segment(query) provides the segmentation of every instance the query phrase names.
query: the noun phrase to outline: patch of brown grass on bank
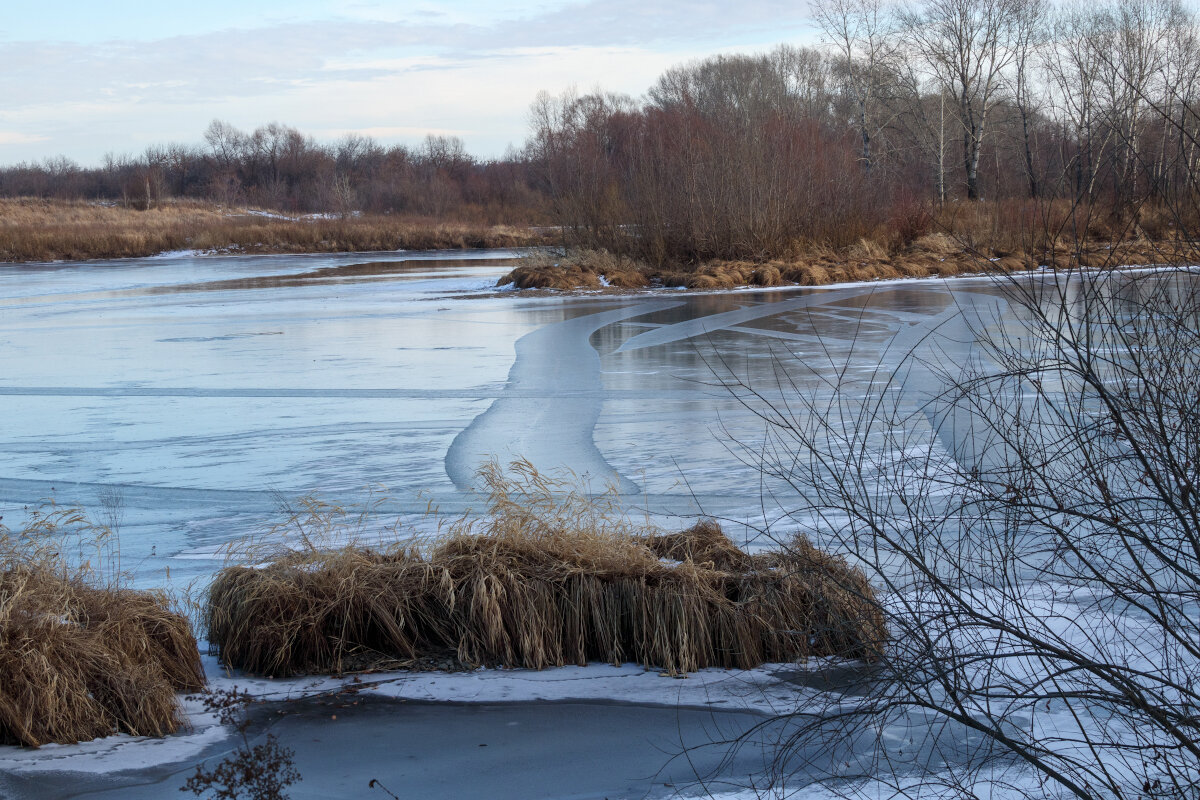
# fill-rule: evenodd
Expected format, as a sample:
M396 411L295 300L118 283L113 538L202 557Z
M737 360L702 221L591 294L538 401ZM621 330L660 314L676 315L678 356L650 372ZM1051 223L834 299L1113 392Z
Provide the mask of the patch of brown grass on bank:
M872 659L887 636L874 595L862 572L838 558L818 552L802 539L777 553L750 556L734 546L713 522L669 535L632 526L604 499L591 499L539 474L526 464L515 464L516 482L494 467L485 474L491 490L488 515L475 522L461 521L424 547L343 547L326 550L312 544L279 555L263 567L231 566L222 571L211 586L206 612L209 636L227 665L273 676L341 671L375 662L394 664L451 651L462 665L543 668L596 661L642 663L677 675L706 667L750 668L769 661L792 661L814 656Z
M123 588L86 560L72 567L65 556L73 538L95 534L98 529L73 510L52 509L48 514L39 514L23 531L0 530L0 743L36 746L51 742L72 743L123 732L134 735L163 736L176 730L183 724L175 692L199 690L206 682L191 628L185 617L170 610L170 603L162 595Z
M512 283L518 289L536 288L565 290L572 289L597 289L601 287L600 276L589 270L573 265L554 266L531 265L519 266L510 273L510 280L506 283Z
M561 253L550 251L539 251L526 256L521 264L499 280L497 286L512 284L519 289L598 289L605 286L621 289L634 289L647 287L651 283L644 266L628 257L618 256L603 250L582 249Z
M1200 245L1171 236L1164 222L1147 222L1148 214L1139 225L1120 228L1114 223L1089 218L1087 239L1052 234L1051 223L1065 229L1065 220L1040 221L1042 235L1021 237L1012 232L1016 223L1005 216L1018 216L1027 226L1039 221L1034 209L986 204L948 209L942 216L948 232L923 233L906 242L862 237L846 247L836 248L820 243L796 243L786 258L745 261L716 260L695 264L652 265L602 251L582 250L560 254L542 253L502 278L497 285L514 284L517 288L596 289L606 285L619 288L676 287L698 290L715 290L751 286L818 286L834 283L1019 271L1045 266L1057 269L1117 267L1131 265L1196 263L1200 258ZM1040 213L1067 213L1054 206ZM1146 230L1156 231L1158 238L1147 237Z
M36 199L0 199L0 261L13 262L141 257L174 250L189 249L224 252L271 253L386 251L401 249L455 249L519 247L544 243L541 235L526 229L387 215L372 215L323 218L308 216L284 218L197 202L170 202L144 210L71 201L51 201Z

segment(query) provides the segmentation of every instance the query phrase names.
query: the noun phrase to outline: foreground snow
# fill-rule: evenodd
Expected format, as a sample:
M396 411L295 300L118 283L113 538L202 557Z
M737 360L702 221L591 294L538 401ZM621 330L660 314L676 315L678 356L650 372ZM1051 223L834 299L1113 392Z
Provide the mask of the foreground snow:
M306 677L276 680L233 674L222 668L214 657L203 656L211 690L242 689L262 701L285 701L330 694L352 689L365 696L412 701L483 704L582 701L609 701L629 704L774 714L793 708L801 695L789 679L797 672L797 665L773 664L749 671L703 670L678 680L634 664L574 666L539 671L482 669L459 673L391 671L338 677ZM182 701L190 726L164 739L118 735L72 745L51 744L35 749L0 746L0 772L26 773L57 772L115 773L195 760L207 748L235 735L233 729L219 725L215 715L205 711L199 699L187 698Z

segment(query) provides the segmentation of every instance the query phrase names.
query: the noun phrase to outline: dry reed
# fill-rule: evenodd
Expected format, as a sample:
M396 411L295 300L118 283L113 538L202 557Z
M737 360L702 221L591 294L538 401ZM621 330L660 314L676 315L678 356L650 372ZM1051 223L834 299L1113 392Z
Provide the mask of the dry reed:
M750 668L769 661L790 661L815 656L872 659L887 635L873 593L862 572L799 539L776 554L750 555L735 547L712 521L670 536L637 528L616 512L609 496L596 500L537 473L528 464L515 464L516 481L493 467L484 473L490 487L489 513L482 519L458 521L446 533L420 547L374 548L352 545L327 550L311 543L277 556L263 567L230 566L212 584L206 610L209 638L227 665L273 676L341 671L375 663L410 662L451 652L462 665L542 668L571 664L636 662L678 674L706 667Z
M182 723L175 692L196 690L204 685L204 675L191 627L185 617L170 610L170 603L160 594L124 589L116 573L108 574L76 547L76 557L68 557L72 542L95 546L99 555L112 550L106 531L71 509L52 509L46 513L36 513L28 526L17 533L0 526L0 702L0 743L36 746L50 742L71 743L122 732L137 735L161 736L177 730Z
M786 260L750 261L714 261L663 267L596 250L578 250L561 254L539 253L499 280L498 285L513 284L517 288L598 289L604 286L627 290L655 286L711 290L750 286L772 287L786 285L817 286L835 282L885 280L906 277L942 277L989 272L1009 272L1046 266L1058 269L1170 263L1194 263L1200 256L1200 245L1180 239L1123 238L1104 228L1091 238L1081 240L1044 235L1024 239L997 227L995 208L957 210L945 220L951 233L927 233L903 245L888 246L864 237L839 250L820 243L798 246ZM1116 238L1104 238L1101 233L1110 234Z
M183 249L224 252L267 253L382 251L402 249L444 249L503 248L541 244L543 237L526 229L387 215L294 217L246 209L230 209L199 202L170 202L145 211L73 201L30 199L0 199L0 261L15 262L136 257Z
M605 286L620 289L634 289L648 287L652 281L642 265L627 257L614 255L604 250L579 249L563 253L540 251L528 255L521 264L498 281L497 285L513 284L517 289L597 289Z

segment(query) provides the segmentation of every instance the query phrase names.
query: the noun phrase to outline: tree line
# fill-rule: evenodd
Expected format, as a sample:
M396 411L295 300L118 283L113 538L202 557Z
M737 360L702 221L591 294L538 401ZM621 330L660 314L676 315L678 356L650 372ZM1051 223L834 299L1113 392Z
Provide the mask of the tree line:
M471 157L456 137L429 136L419 147L386 147L357 134L326 145L276 122L247 133L216 120L204 134L204 145L151 147L140 158L108 159L100 168L84 169L64 159L0 169L0 194L108 198L149 205L165 197L189 197L297 211L364 211L559 223L567 243L615 250L656 262L776 258L813 243L841 247L868 238L893 248L926 233L946 208L986 208L992 228L1046 224L1046 209L1057 209L1056 226L1069 225L1078 210L1127 234L1169 235L1180 210L1195 209L1200 49L1196 13L1178 0L1118 0L1054 5L1047 0L920 0L900 5L882 0L811 0L813 15L824 38L822 47L781 46L764 55L720 55L670 69L640 99L608 92L539 94L532 106L530 135L523 148L488 162Z
M865 236L900 245L927 230L937 210L954 201L992 200L992 225L1032 225L1047 208L1086 210L1086 217L1155 237L1167 234L1174 221L1160 209L1195 208L1197 107L1200 48L1195 13L1176 0L1130 0L1054 6L1043 0L932 0L900 6L880 0L813 0L812 9L826 42L823 48L780 47L765 56L718 56L666 71L641 101L606 93L540 95L533 109L534 130L526 153L539 168L556 213L578 239L592 246L635 248L651 260L779 257L802 241L846 246Z
M63 157L0 168L0 196L112 200L143 209L171 198L204 200L229 205L250 205L287 212L391 213L497 222L529 222L538 220L542 201L527 176L527 167L520 153L488 162L471 157L459 137L430 135L418 146L384 146L370 138L352 133L332 143L321 143L292 127L275 122L247 132L215 119L203 133L203 144L173 144L150 146L139 156L106 156L100 166L88 168Z

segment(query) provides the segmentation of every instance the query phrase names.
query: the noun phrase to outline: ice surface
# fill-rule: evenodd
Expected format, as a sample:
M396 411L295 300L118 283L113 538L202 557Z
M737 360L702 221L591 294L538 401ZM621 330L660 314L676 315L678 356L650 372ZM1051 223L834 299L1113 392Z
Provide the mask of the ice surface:
M787 487L766 484L755 460L764 422L721 383L731 377L763 391L822 391L822 369L850 360L849 387L888 378L908 349L955 320L963 305L1003 315L987 279L880 282L864 286L703 294L667 292L584 294L495 292L493 286L517 254L499 251L467 254L412 253L293 256L203 256L186 252L153 259L0 267L0 511L6 524L18 526L24 509L48 499L118 514L123 562L141 587L205 582L221 563L220 548L275 518L280 501L312 492L329 501L352 505L383 494L375 519L402 519L401 535L421 529L429 503L453 514L482 504L470 489L475 468L487 458L528 458L541 469L568 468L598 486L615 479L633 512L670 525L701 512L750 525L729 531L751 547L766 545L806 520L780 517ZM537 709L519 723L543 731L532 741L581 748L615 747L622 725L657 732L660 764L670 757L665 731L692 738L705 730L702 717L682 721L680 709L706 709L735 727L796 706L818 690L780 666L746 673L702 672L678 682L631 666L592 666L535 673L521 671L381 676L360 694L374 704L450 702L488 708L517 703ZM113 739L36 751L0 750L0 776L15 797L78 794L83 774L110 776L87 788L117 796L173 794L187 765L230 748L230 733L196 712L190 730L163 740ZM333 735L343 755L393 734L373 710L334 735L311 704L280 727L310 759L326 758L311 740ZM340 680L273 682L225 677L210 660L209 675L281 702L337 689ZM955 443L963 427L951 408L916 444L968 457ZM665 792L647 770L636 783L607 783L595 773L594 796ZM426 746L419 751L439 770L422 778L426 797L438 795L438 780L455 769ZM938 389L919 369L904 378L912 403ZM314 779L297 797L341 790L337 775L322 767L326 790ZM965 358L972 346L958 327L939 339ZM654 713L604 711L612 699L658 709ZM596 732L568 724L572 714L595 716ZM796 384L776 385L783 362ZM549 704L581 703L563 717ZM378 758L366 766L403 777ZM473 757L462 762L499 769L498 763ZM723 781L707 787L715 793L736 788ZM766 521L777 521L773 533L756 533Z
M270 520L280 501L311 493L343 505L366 501L368 486L387 497L378 513L418 523L430 501L449 514L481 505L470 489L474 470L487 458L528 458L541 469L568 468L601 489L611 479L656 519L701 512L762 521L760 474L728 449L729 436L753 446L762 424L713 379L720 367L752 382L770 382L778 358L819 365L863 346L871 356L897 332L952 306L951 282L900 282L848 288L715 294L498 294L490 287L513 264L513 251L282 256L197 256L0 267L0 513L13 525L24 508L48 499L95 509L103 496L120 498L123 555L140 586L203 579L217 566L216 549Z

